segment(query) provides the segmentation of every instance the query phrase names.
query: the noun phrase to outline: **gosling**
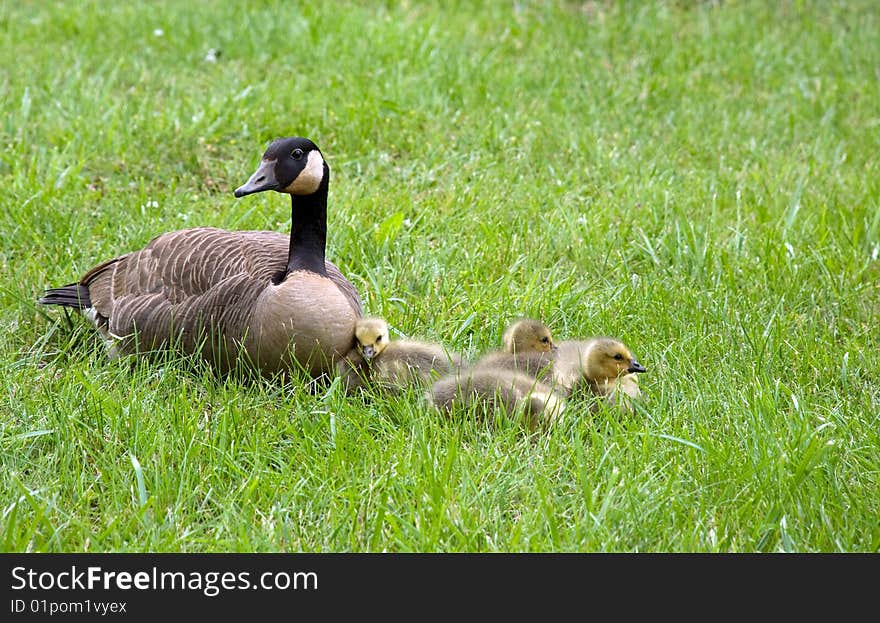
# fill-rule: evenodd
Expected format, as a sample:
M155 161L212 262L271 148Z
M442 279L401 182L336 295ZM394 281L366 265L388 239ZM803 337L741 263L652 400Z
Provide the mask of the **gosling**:
M502 341L505 352L513 354L527 352L553 352L555 348L551 331L544 323L532 319L524 318L513 323L506 329L502 337Z
M410 340L390 341L388 323L380 317L366 317L356 321L355 330L356 344L336 366L348 394L367 386L374 386L387 391L401 391L412 385L427 385L444 375L453 373L461 368L462 358L459 354L447 351L441 344Z
M609 403L619 405L632 410L632 401L641 397L637 375L646 372L646 368L638 362L630 350L619 339L608 337L597 337L585 340L564 341L559 344L552 370L553 381L565 391L570 393L580 387L585 387L590 393L607 399Z
M548 381L552 380L551 372L557 349L550 330L545 324L533 319L522 319L508 326L502 337L503 351L495 351L485 354L474 364L474 368L498 368L524 372L534 377L539 377Z
M548 352L491 353L478 360L474 368L496 367L525 373L552 387L557 392L566 396L582 388L595 395L605 398L610 403L632 409L632 401L641 398L637 375L647 371L635 358L630 350L619 339L608 337L596 337L583 340L568 340L557 343L555 350Z
M506 369L485 367L465 371L447 376L434 383L425 394L425 400L447 415L458 409L467 409L477 406L482 414L491 417L496 411L502 411L509 417L520 418L531 432L549 428L560 420L565 409L565 399L557 394L547 385L524 373Z

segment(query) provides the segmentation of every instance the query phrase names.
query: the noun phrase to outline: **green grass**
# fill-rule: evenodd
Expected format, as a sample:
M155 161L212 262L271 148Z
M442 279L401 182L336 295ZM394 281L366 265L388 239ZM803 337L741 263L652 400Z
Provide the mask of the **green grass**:
M880 11L874 1L610 2L363 3L89 2L19 3L4 0L0 12L0 181L2 185L0 323L0 548L4 551L858 551L880 550L880 46ZM278 195L233 199L231 190L247 179L269 139L305 135L319 144L332 167L328 254L360 290L367 313L386 315L395 334L437 340L472 357L499 344L502 328L520 314L544 318L559 339L608 333L623 339L649 371L641 380L646 397L633 417L572 405L573 419L537 440L515 428L444 420L411 395L390 399L345 398L336 384L314 395L295 386L220 378L188 361L110 362L84 320L35 305L42 288L71 282L98 262L141 246L157 233L195 225L288 231L288 204ZM222 51L216 63L203 60L211 48Z

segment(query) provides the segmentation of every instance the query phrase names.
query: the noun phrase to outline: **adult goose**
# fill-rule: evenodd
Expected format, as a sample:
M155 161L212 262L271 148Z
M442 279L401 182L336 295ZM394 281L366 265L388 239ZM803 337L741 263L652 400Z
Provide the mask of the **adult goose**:
M335 362L354 346L354 328L362 309L358 292L333 263L325 260L327 203L330 170L318 147L309 138L293 137L272 141L251 178L234 192L236 197L272 190L292 196L291 235L268 231L233 231L204 227L168 232L153 239L143 249L122 255L93 267L76 283L47 290L39 303L82 309L106 341L111 356L175 348L189 354L198 354L223 371L241 361L267 375L299 368L316 377L333 369Z

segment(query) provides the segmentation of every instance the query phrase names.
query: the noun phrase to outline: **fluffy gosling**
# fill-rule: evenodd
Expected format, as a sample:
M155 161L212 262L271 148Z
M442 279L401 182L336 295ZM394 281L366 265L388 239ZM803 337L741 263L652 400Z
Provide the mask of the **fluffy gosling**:
M646 372L646 368L638 362L630 350L619 339L608 337L598 337L585 340L564 341L559 344L552 370L553 379L557 384L569 392L583 386L595 395L606 398L609 402L631 409L631 401L637 399L641 396L637 375Z
M646 370L635 358L630 350L619 340L609 337L597 337L584 340L570 340L557 343L555 350L548 352L491 353L479 359L475 364L475 368L501 368L526 373L549 385L557 392L566 396L581 388L631 410L633 401L641 396L637 375Z
M337 370L342 378L346 391L350 393L364 386L373 385L385 390L401 390L413 384L429 384L442 376L456 371L462 366L461 355L449 352L441 344L410 340L390 341L388 323L380 317L365 317L357 321L355 328L356 344L337 365Z
M485 368L465 370L439 379L425 394L426 400L447 415L457 409L467 409L477 404L484 415L491 417L495 411L502 411L510 417L521 418L530 431L548 428L559 421L565 409L565 399L558 395L547 385L524 373L506 369Z
M552 381L551 369L556 355L557 348L554 342L549 328L541 322L530 319L522 319L510 325L505 331L502 337L503 351L489 352L478 359L474 365L475 368L496 368L520 371L546 381Z
M513 323L503 332L502 340L504 351L508 353L541 352L554 352L555 347L551 331L544 323L533 319L524 318Z

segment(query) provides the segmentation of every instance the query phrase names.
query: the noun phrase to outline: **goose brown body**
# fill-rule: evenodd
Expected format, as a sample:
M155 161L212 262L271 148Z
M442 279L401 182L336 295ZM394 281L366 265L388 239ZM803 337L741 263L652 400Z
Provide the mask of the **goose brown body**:
M312 141L297 138L277 140L266 152L260 167L248 183L235 192L239 196L270 189L292 194L292 235L266 231L230 231L207 227L178 230L157 236L143 248L102 263L86 273L78 283L50 290L39 302L77 307L85 311L109 345L111 355L177 348L186 353L197 353L224 371L239 361L268 374L300 368L315 376L333 369L334 362L352 347L356 320L361 316L361 301L355 288L324 255L326 231L326 199L329 169ZM278 163L292 150L308 162L285 173Z
M79 283L87 287L95 323L115 349L114 354L167 348L173 344L186 352L200 352L205 359L227 370L242 355L267 373L292 365L291 354L313 374L327 368L325 363L350 349L354 324L360 315L360 300L356 291L334 264L325 261L327 277L304 271L275 285L272 280L286 269L289 235L265 231L229 231L205 227L168 232L153 239L146 247L102 264L85 275Z

